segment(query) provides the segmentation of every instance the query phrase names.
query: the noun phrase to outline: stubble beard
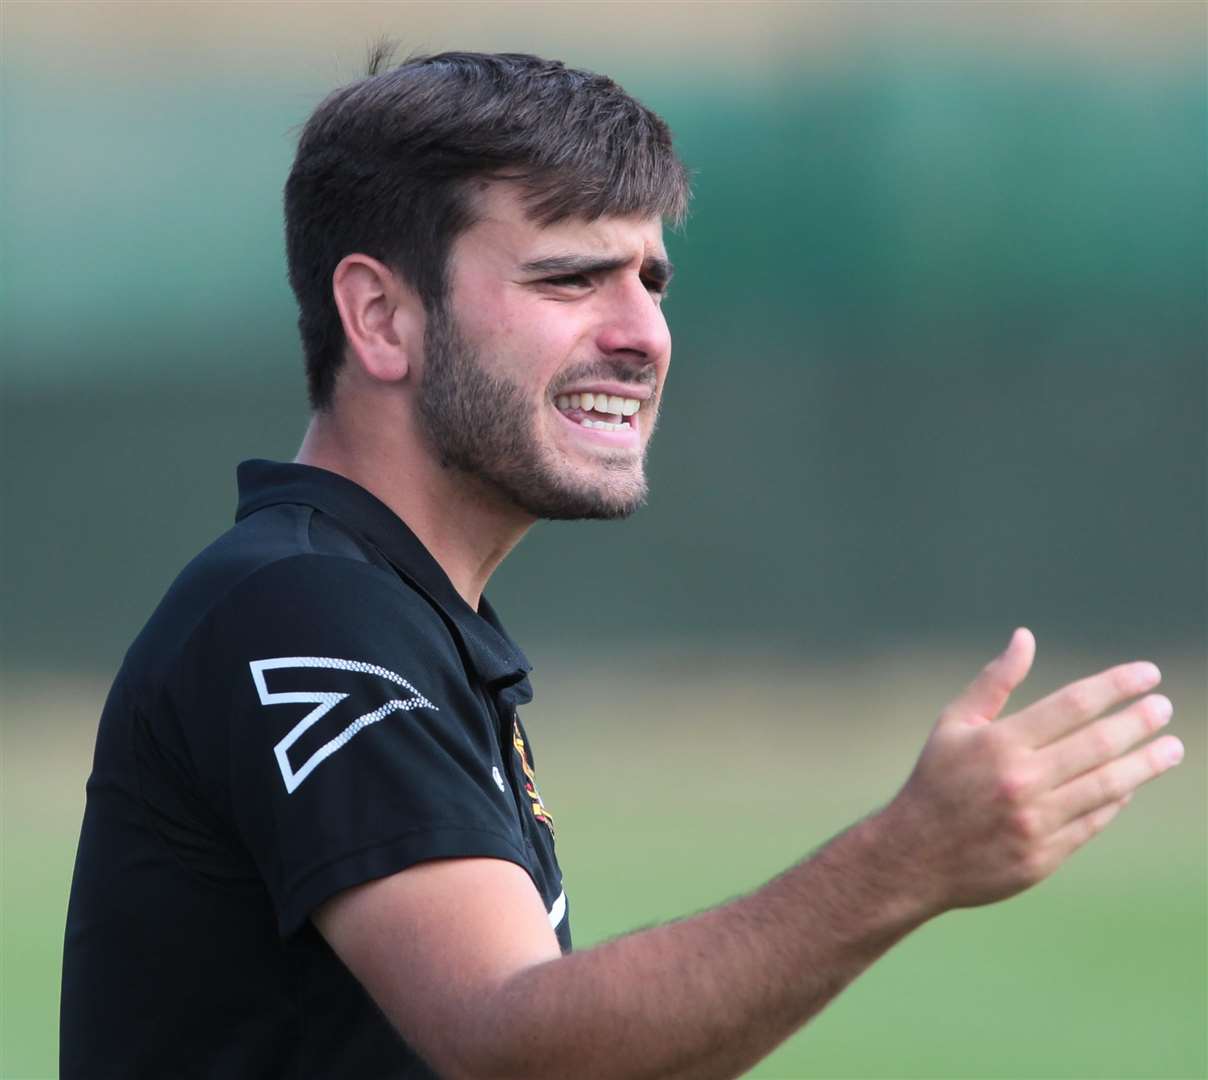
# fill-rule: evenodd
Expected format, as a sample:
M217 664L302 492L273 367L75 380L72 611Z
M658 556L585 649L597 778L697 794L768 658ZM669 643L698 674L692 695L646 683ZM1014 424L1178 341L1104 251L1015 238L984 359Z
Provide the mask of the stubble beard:
M555 448L543 446L535 434L540 424L522 387L484 368L479 350L464 340L451 314L440 309L429 312L425 344L425 368L419 394L419 415L428 438L443 468L455 469L484 483L486 487L533 517L550 520L614 520L627 517L645 503L647 488L642 458L627 454L600 455L596 478L583 477Z

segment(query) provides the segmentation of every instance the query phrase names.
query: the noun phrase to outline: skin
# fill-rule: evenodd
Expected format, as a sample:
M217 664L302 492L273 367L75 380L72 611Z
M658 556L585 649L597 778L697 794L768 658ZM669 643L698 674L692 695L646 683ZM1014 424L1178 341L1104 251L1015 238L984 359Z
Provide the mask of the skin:
M889 803L756 892L705 913L562 957L541 900L526 873L511 863L486 859L432 861L340 893L314 912L319 930L408 1041L445 1077L725 1077L740 1074L823 1008L847 984L902 937L944 911L1000 901L1041 881L1113 819L1137 788L1179 762L1183 746L1174 736L1153 737L1171 716L1156 667L1140 661L1092 674L1009 716L1002 710L1033 664L1035 641L1024 628L940 715L907 782ZM609 508L629 504L643 487L642 460L669 361L670 341L647 270L663 255L657 220L608 219L540 228L526 219L515 191L499 183L484 193L483 218L454 245L450 307L468 356L515 390L525 454L535 454L560 485ZM417 532L469 603L477 604L483 583L536 517L500 482L445 463L419 407L424 376L424 314L415 297L380 264L356 254L341 262L333 283L350 347L332 411L315 417L298 460L343 473L381 497ZM651 392L633 446L592 438L557 413L551 397L604 362ZM567 256L608 259L612 268L575 278L534 275L522 267Z

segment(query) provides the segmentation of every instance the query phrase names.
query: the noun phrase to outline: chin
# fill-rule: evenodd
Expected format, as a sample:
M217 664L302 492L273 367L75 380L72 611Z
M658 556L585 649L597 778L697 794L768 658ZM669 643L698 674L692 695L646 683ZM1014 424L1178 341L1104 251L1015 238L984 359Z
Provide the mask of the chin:
M643 476L639 476L620 483L591 486L572 486L561 484L547 486L525 485L526 490L512 492L514 501L527 512L538 518L548 520L619 520L630 516L645 504L647 496L647 485Z
M545 520L598 520L605 521L622 520L632 515L645 504L645 498L623 503L598 501L592 504L570 505L555 507L548 512L537 515Z

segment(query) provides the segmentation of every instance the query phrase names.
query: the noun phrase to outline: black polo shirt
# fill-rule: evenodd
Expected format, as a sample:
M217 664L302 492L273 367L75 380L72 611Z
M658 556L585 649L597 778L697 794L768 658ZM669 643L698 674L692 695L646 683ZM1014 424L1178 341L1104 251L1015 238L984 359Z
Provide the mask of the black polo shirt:
M240 465L237 523L181 573L124 659L102 714L68 913L62 994L61 1067L62 1077L430 1077L308 920L315 907L339 891L437 857L490 857L509 860L529 871L564 950L570 949L569 921L549 818L533 779L533 762L516 708L530 700L529 665L484 600L477 613L464 602L431 555L389 508L353 482L319 468L257 461Z

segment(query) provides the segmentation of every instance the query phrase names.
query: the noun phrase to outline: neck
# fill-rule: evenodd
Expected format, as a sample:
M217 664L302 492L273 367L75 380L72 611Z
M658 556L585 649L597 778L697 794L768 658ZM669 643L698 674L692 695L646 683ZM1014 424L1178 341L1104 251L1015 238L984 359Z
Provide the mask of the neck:
M478 479L439 464L412 423L400 423L397 415L378 423L364 416L347 417L334 410L313 415L295 461L340 474L372 493L402 519L438 562L459 594L476 611L489 578L535 520L501 498Z

